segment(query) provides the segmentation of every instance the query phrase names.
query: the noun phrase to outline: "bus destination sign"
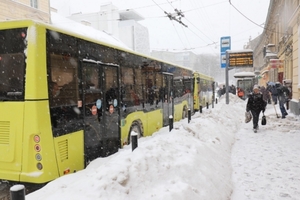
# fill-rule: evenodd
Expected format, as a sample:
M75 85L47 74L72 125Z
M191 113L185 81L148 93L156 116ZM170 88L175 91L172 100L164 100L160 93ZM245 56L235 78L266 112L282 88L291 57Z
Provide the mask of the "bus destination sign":
M228 51L229 62L228 63L228 67L234 67L232 68L241 67L253 67L253 52L252 50L250 51L242 51L238 52L234 51Z

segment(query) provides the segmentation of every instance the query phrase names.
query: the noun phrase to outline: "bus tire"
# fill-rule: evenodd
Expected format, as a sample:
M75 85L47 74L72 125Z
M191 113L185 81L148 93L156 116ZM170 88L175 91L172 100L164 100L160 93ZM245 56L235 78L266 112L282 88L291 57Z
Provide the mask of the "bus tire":
M138 121L134 121L131 126L130 129L128 136L128 146L131 142L131 132L133 131L137 133L138 134L138 138L142 137L143 136L142 132L141 125Z

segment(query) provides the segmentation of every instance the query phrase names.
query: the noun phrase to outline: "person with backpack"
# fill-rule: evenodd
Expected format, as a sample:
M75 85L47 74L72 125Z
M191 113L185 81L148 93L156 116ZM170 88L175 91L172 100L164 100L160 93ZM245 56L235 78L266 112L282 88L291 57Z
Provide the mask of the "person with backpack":
M242 88L238 87L237 88L237 94L239 98L243 99L244 97L244 92Z
M287 116L288 114L285 108L284 104L288 101L289 101L289 97L290 93L289 89L285 86L281 85L278 81L275 85L276 87L278 97L279 105L282 116L282 118L286 118L286 114Z
M271 97L271 99L275 105L277 104L277 100L278 96L276 86L273 82L273 85L272 83L268 83L267 89L270 93Z
M258 85L254 85L253 90L253 92L249 94L246 108L246 112L251 112L253 120L253 129L255 133L256 133L258 129L258 125L259 117L261 111L264 113L267 103L268 102L264 101L263 96L259 89Z
M263 96L263 98L267 103L270 102L270 95L268 90L263 86L261 86L260 90Z

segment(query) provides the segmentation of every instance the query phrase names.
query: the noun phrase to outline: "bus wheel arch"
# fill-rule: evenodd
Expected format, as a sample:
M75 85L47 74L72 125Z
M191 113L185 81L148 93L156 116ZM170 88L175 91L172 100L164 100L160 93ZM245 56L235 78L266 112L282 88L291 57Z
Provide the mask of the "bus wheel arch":
M140 120L137 120L133 121L130 127L129 134L128 132L127 144L129 145L131 142L131 132L134 131L138 134L138 138L143 137L143 126L141 121Z

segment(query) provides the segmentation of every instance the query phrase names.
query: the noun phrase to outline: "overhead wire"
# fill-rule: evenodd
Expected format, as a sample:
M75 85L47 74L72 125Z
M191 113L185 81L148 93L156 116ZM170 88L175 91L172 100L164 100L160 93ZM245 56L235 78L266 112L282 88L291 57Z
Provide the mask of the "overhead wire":
M210 38L196 26L185 16L185 20L186 20L201 33L209 39L212 43L210 43L206 46L210 46L217 43L217 42L214 41ZM206 43L206 41L204 41L202 37L201 37L196 33L189 28L188 28L189 30L204 42ZM170 5L175 9L175 7L167 0ZM185 13L186 13L186 11L182 12ZM190 48L193 49L195 48ZM185 35L185 32L184 33Z
M172 23L177 35L178 35L178 37L184 47L184 44L179 34L178 33L177 28L176 30L175 26L173 22Z
M251 22L256 25L264 29L264 27L263 27L252 20L245 15L230 2L232 1L229 0L230 5L238 12L244 17Z
M176 30L177 34L183 45L184 47L185 45L182 40L179 34L176 29L176 27L175 27L173 22L172 21L174 29ZM182 31L183 32L185 36L189 46L190 46L190 43L188 38L185 33L185 31L184 31L182 26L181 25ZM170 4L168 5L172 5L171 6L174 10L175 12L177 10L178 13L179 11L167 0L166 1Z
M190 32L191 30L191 32L205 43L207 43L207 45L200 46L196 47L185 48L182 50L191 50L199 48L201 48L209 46L215 45L219 42L216 42L214 41L210 38L196 26L188 19L185 16L185 20L186 20L194 27L206 37L212 42L210 43L209 43L206 41L201 37L194 31L188 27L187 27ZM157 6L165 13L167 12L156 2L157 1L152 0L155 4ZM177 31L175 26L174 23L172 23L174 28L176 31L176 33L180 39L182 43L183 43L181 38L180 37L180 36ZM175 11L175 7L167 0L167 1L171 6ZM185 32L183 31L186 37L187 37ZM184 13L186 12L181 12Z
M177 30L173 22L172 23L172 24L178 37L181 42L183 46L185 46L183 42L181 37L180 36L180 35ZM153 0L152 0L156 5L157 6L165 13L168 14L162 7ZM172 5L170 6L174 8L172 4L170 4L170 2L167 0L167 3L169 4Z
M255 22L242 13L242 12L231 3L231 0L229 0L230 5L239 13L248 20L257 26L272 33L284 34L286 34L280 31L274 31L268 28L266 28L266 27L259 24Z

